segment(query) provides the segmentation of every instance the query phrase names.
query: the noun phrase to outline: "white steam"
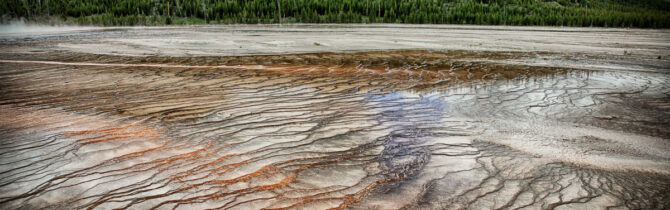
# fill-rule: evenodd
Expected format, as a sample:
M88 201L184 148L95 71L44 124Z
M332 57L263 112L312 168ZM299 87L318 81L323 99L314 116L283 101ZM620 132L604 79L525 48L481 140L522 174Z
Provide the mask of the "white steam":
M93 29L93 27L69 26L57 26L43 25L27 23L21 19L16 21L12 21L8 24L0 25L0 36L15 35L30 35L51 34L69 32L87 30Z

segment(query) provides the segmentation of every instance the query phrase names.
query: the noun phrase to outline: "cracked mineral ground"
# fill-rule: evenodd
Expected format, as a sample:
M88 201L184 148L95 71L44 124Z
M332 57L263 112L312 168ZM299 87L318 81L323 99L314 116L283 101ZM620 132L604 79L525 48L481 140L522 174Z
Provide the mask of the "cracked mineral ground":
M465 209L669 209L670 201L670 30L524 27L376 25L239 25L227 26L98 28L21 26L0 28L0 209Z

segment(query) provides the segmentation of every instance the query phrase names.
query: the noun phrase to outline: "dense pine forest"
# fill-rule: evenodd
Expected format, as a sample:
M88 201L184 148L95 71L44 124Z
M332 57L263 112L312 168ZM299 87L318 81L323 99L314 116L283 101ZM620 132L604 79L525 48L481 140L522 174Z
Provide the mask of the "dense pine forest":
M1 0L0 11L3 22L22 18L29 21L45 23L74 23L88 25L143 25L229 23L384 23L443 24L521 25L574 26L662 28L670 28L670 1L666 0Z

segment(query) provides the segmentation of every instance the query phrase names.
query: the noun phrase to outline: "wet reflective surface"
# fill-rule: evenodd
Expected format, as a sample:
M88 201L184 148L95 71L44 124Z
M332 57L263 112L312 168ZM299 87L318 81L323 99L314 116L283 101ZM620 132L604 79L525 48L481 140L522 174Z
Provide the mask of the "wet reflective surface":
M666 209L670 203L670 132L670 85L666 60L557 52L509 52L453 50L409 50L224 57L171 57L160 55L137 57L48 49L59 42L48 37L30 41L7 41L1 48L11 49L0 62L0 206L4 208L193 209L221 208L226 209L315 209L338 208L367 209L557 208L576 209L610 208L621 209ZM41 52L25 52L27 44L47 49Z

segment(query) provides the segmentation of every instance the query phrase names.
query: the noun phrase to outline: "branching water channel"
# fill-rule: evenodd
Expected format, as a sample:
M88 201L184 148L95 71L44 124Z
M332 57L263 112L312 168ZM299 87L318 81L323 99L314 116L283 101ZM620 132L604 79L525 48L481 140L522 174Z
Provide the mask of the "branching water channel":
M667 209L670 204L669 80L667 72L647 71L613 71L541 66L517 62L538 57L559 58L556 53L533 53L453 50L449 51L402 50L347 53L315 53L226 57L209 56L191 57L101 55L82 52L43 52L35 54L7 53L0 62L0 206L4 209L28 208L87 209L325 209L329 208L376 209L479 209L508 208L547 209L562 208Z

